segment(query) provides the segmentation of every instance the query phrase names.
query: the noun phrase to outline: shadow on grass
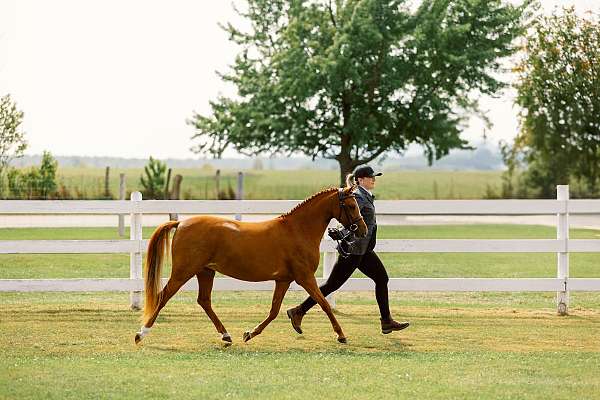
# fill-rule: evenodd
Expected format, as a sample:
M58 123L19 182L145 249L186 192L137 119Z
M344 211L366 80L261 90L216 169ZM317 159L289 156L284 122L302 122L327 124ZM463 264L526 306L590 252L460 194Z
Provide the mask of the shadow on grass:
M361 356L369 355L378 356L388 356L391 354L402 357L402 355L408 356L409 353L419 353L419 351L414 350L412 345L408 343L404 343L402 338L390 338L386 341L385 352L381 347L381 343L377 344L354 344L350 339L348 344L343 345L332 340L330 347L326 349L305 348L292 347L277 349L269 348L267 349L259 347L258 343L252 346L244 343L240 340L228 346L221 344L216 344L205 347L196 351L190 351L189 347L179 347L175 345L153 344L143 344L137 345L137 350L141 352L147 351L157 354L191 355L212 354L220 353L232 355L253 356L270 356L283 355L287 356L296 354L300 355L311 355L320 354L324 355ZM303 345L309 342L303 337L298 337L295 342Z

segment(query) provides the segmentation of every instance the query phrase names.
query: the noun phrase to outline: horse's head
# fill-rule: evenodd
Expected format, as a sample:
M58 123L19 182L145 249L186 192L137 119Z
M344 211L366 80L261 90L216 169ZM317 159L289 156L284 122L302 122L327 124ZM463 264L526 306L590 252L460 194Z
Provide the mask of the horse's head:
M340 188L337 193L338 199L338 210L333 216L347 229L353 232L357 237L366 237L368 230L363 218L360 213L360 211L353 192L355 186L352 186L344 188Z

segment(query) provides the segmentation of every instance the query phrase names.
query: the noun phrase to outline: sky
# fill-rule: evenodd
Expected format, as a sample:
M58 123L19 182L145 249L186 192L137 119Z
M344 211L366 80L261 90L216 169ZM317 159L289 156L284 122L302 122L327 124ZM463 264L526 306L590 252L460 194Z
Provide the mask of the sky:
M236 27L245 24L234 12L231 1L187 0L162 1L148 0L0 0L0 97L9 93L25 116L22 126L29 144L26 154L40 154L46 149L56 156L103 156L137 158L199 158L191 151L193 128L185 123L195 112L209 114L209 102L221 94L230 95L232 90L220 81L215 71L225 71L236 55L236 49L218 23L232 22ZM488 142L494 144L501 140L509 141L518 133L517 110L513 105L514 92L507 90L496 99L484 98L480 103L486 111L494 127L485 131ZM575 6L578 14L588 10L600 13L600 0L542 0L543 12L551 14L556 6ZM484 123L473 117L462 136L473 142L480 141L484 132ZM235 152L227 152L226 156L236 156Z

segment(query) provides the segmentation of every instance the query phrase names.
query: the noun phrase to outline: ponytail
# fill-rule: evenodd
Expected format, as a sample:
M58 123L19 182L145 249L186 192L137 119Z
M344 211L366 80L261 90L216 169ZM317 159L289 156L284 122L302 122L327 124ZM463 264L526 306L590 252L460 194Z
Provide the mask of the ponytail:
M349 173L346 177L346 187L351 187L355 185L356 184L355 180L354 175L353 173Z

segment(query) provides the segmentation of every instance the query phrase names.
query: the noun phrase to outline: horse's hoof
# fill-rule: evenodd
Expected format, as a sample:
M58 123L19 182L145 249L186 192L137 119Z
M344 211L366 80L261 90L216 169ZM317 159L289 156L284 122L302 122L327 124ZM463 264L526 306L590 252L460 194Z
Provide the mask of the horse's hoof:
M138 333L136 333L134 340L135 340L135 344L137 345L142 340L142 336Z
M223 333L225 334L222 334L222 340L225 344L227 346L232 344L232 340L231 336L227 333Z
M243 340L244 342L248 342L252 337L252 335L250 331L245 331L247 332L244 332L243 336Z
M341 343L346 344L347 342L347 338L345 337L338 337L337 339L339 343Z

